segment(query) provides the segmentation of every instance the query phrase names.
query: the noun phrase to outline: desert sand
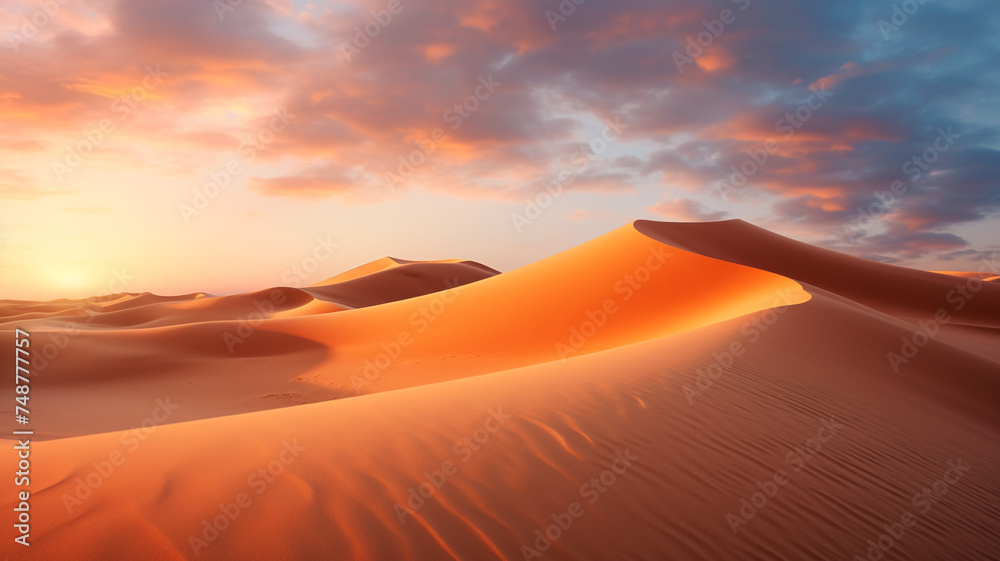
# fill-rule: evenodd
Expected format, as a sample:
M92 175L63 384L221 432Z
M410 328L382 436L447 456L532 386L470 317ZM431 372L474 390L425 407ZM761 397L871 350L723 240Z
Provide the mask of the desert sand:
M995 272L927 272L871 262L788 239L740 220L709 223L635 222L557 255L505 273L462 259L428 262L384 258L308 287L275 287L233 296L121 294L86 301L0 302L0 328L5 356L12 358L15 327L32 333L32 522L30 555L5 538L2 553L14 559L172 560L177 559L995 559L1000 558L1000 291ZM15 506L10 481L0 500L7 513ZM8 453L4 469L16 471Z

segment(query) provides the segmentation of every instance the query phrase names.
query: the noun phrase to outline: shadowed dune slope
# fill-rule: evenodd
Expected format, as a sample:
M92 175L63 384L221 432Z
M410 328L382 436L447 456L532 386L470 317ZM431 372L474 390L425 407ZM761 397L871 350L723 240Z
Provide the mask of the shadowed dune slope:
M464 261L442 262L406 262L392 259L393 265L359 275L358 269L365 269L369 265L345 273L349 277L341 279L341 275L302 289L318 299L353 308L366 307L419 296L478 281L499 274L494 270L474 262ZM389 257L368 265L379 264Z
M456 274L468 274L467 268L477 269L484 273L483 277L499 274L499 271L473 261L455 259L432 261L412 261L389 257L384 257L313 284L314 287L318 287L346 282L376 273L388 271L400 267L405 267L409 265L434 265L433 269L440 271L442 280L451 270Z
M825 289L878 310L916 318L932 318L939 309L951 310L952 323L993 328L1000 328L1000 286L993 283L970 283L949 276L870 261L814 246L784 237L740 220L702 223L669 223L640 220L635 223L638 230L665 243L704 255L769 271ZM979 287L973 298L964 297L962 290Z

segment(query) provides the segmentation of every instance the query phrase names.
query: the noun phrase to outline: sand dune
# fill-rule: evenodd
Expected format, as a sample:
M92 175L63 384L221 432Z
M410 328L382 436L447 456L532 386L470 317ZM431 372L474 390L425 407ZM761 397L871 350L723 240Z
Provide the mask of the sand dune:
M772 306L796 304L809 298L796 283L764 271L758 271L668 247L641 234L628 225L600 238L528 266L452 290L328 317L269 321L261 328L321 342L335 351L336 359L307 374L316 383L332 387L346 396L422 384L586 354L708 324ZM448 368L441 368L440 360L447 360Z
M353 308L366 307L415 297L482 280L499 273L494 270L477 263L466 261L415 262L384 258L313 285L302 290L318 299Z
M778 235L740 220L710 223L670 223L638 221L635 228L668 244L706 255L777 273L833 292L878 310L911 317L932 317L941 308L951 309L952 323L1000 328L1000 287L995 285L969 284L943 275L874 262L816 247ZM960 290L965 286L983 288L969 299ZM955 309L957 300L966 302L960 309Z
M39 419L47 430L34 445L32 554L39 559L807 559L996 559L1000 538L994 523L1000 515L1000 410L1000 364L996 327L1000 294L985 282L958 310L948 297L960 279L860 260L789 240L741 222L674 224L639 221L561 254L504 274L487 274L454 290L443 285L453 272L476 276L463 261L440 277L422 264L383 260L303 289L284 289L289 304L268 314L230 353L225 334L241 337L240 320L223 314L243 309L251 295L199 299L119 309L78 333L33 383L52 415ZM347 310L343 298L399 295L420 286L422 295ZM149 310L189 320L158 325ZM37 319L32 337L44 340L47 319ZM161 416L146 433L128 428ZM889 531L887 551L868 551ZM933 321L941 308L950 320Z
M53 319L75 321L79 318L92 318L112 312L120 312L137 308L189 301L207 297L205 293L196 293L173 296L162 296L149 293L120 293L110 295L79 300L60 300L48 302L38 302L0 301L0 324L15 322L22 324L30 320ZM155 319L164 315L162 310L149 312L148 317ZM128 317L127 313L121 317Z
M263 320L264 312L251 317L256 305L270 306L264 292L175 304L157 321L148 307L132 308L127 322L117 313L106 321L116 328L141 319L144 330L101 329L98 321L79 332L43 373L61 415L38 417L39 432L46 437L60 437L127 428L137 412L129 406L94 415L91 404L103 393L129 386L130 403L146 405L158 396L170 395L188 404L172 421L190 420L423 385L595 352L706 325L769 307L791 305L809 298L796 282L768 273L671 248L641 234L629 225L568 251L514 271L450 289L480 270L462 263L437 276L413 263L378 272L314 290L337 290L355 297L398 295L401 278L415 280L409 291L423 290L425 295L371 307L319 315L296 315L287 311L309 303L303 289L278 289L285 297L273 306L279 317ZM241 371L241 384L232 390L225 390L233 370ZM42 325L28 325L43 337L49 334ZM408 268L417 268L414 275L395 275ZM292 397L278 400L261 398L273 394ZM105 383L81 385L81 380L101 380ZM231 313L231 319L219 320L222 313Z
M26 302L0 300L0 325L11 322L31 326L29 321L51 319L107 327L153 327L210 321L229 320L275 307L266 316L288 317L324 313L385 303L447 289L446 281L457 287L498 273L494 270L474 262L454 260L421 262L400 260L386 257L306 288L276 287L249 293L225 296L211 296L205 293L165 296L148 293L124 293L80 300L64 300L49 302Z
M433 271L439 271L444 276L451 270L456 274L468 274L467 269L477 269L485 273L484 277L499 274L499 271L473 261L454 259L431 261L412 261L389 257L384 257L313 284L316 287L345 282L374 274L400 268L406 269L410 265L433 266L431 267L423 267Z

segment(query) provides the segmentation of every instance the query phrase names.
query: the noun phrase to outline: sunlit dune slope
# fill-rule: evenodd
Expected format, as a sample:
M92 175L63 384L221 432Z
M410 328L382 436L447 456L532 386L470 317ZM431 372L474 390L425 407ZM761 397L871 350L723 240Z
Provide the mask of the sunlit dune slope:
M359 388L355 375L366 378L361 391L377 391L450 379L458 373L483 372L483 368L502 369L589 353L703 326L765 308L800 303L809 299L798 283L777 275L676 249L648 237L628 225L589 242L524 267L452 290L369 308L330 315L268 321L261 329L293 335L330 346L335 359L311 373L316 381L352 393Z
M1000 275L996 275L995 272L970 272L948 271L931 271L936 273L968 279L978 279L984 282L991 282L995 283L1000 281Z
M988 279L996 276L996 274L991 272L961 271L930 271L935 273L963 278L970 278L984 280L988 280Z

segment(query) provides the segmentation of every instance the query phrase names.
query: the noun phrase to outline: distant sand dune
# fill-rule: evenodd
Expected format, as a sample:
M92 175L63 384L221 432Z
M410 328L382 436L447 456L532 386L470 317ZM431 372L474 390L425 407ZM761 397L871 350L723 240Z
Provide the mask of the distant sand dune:
M395 259L392 266L386 266L361 275L358 271L372 265L381 264L386 258L302 289L316 298L354 308L366 307L410 298L444 290L450 286L458 286L481 280L499 273L477 263L465 261L431 262L403 262Z

